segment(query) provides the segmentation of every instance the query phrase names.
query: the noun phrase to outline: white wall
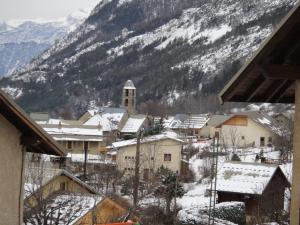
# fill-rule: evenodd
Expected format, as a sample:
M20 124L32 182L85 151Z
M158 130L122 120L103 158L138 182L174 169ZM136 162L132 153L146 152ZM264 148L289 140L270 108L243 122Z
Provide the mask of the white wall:
M232 146L231 138L231 134L235 129L239 140L238 143L238 147L243 147L254 142L256 148L257 147L261 147L260 144L260 137L265 137L265 147L269 142L269 137L272 137L274 143L276 139L276 135L268 129L260 125L252 120L248 118L247 117L248 122L247 126L240 126L226 125L222 125L221 130L221 141L222 143L224 139L225 144L228 146ZM241 136L244 136L244 140L242 140Z

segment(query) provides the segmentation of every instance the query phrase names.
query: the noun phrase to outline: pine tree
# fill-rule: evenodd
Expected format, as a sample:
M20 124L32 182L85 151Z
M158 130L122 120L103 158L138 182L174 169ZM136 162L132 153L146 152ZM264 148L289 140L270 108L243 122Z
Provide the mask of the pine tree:
M156 175L159 181L159 183L156 189L155 190L155 194L165 199L166 203L166 214L170 216L171 207L171 203L174 198L178 197L182 197L184 194L184 190L182 185L178 180L178 174L174 172L167 168L161 167L157 171Z

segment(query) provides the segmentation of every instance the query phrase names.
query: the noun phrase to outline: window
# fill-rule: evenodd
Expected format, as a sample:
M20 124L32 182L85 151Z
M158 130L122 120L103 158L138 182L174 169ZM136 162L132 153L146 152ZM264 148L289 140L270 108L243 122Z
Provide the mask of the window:
M240 139L245 140L245 137L243 136L240 137L242 138Z
M72 149L73 145L72 141L67 141L67 149Z
M198 130L195 130L195 135L199 134L198 133Z
M125 99L125 106L128 106L128 99Z
M67 186L66 182L62 182L61 184L60 182L60 190L62 191L66 191L67 190Z
M265 137L260 137L260 146L265 146Z
M125 96L128 97L129 95L129 90L127 88L125 91Z
M127 160L127 158L129 157L125 156L125 160ZM125 169L126 169L126 168L125 167Z
M220 136L219 131L216 131L215 133L215 137L218 138Z
M154 157L151 157L151 161L154 161Z
M171 154L164 154L164 161L171 161Z
M269 144L272 144L273 140L272 141L272 137L269 137L269 141L268 139Z

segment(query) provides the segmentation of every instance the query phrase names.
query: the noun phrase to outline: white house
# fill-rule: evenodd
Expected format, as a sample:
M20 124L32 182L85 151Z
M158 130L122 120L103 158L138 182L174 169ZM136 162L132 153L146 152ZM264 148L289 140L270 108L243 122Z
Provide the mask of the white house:
M262 147L270 145L276 145L281 137L281 126L276 120L269 116L258 112L241 112L232 116L216 127L221 129L219 135L221 143L226 145L230 147Z

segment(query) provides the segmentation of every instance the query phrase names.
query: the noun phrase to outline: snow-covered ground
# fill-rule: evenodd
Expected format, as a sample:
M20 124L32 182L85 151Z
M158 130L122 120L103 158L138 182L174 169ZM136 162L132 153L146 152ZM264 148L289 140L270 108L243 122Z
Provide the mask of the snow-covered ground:
M202 180L202 182L197 182L186 184L184 184L184 187L187 191L182 198L178 198L177 201L178 205L183 208L179 213L179 217L186 217L192 219L195 217L199 217L199 209L203 209L204 207L209 205L209 197L205 196L206 190L210 188L210 182L207 178ZM200 181L203 175L203 167L210 167L210 159L206 158L200 159L196 153L189 161L190 165L190 169L194 172L195 176L195 181ZM256 155L261 153L262 148L249 148L247 149L237 149L236 151L240 157L241 161L246 162L255 162ZM267 158L273 160L278 160L280 157L280 152L276 151L272 148L267 147L263 149L263 155ZM204 148L208 149L210 142L200 142L198 143L194 143L195 147L199 147L200 152L204 150ZM291 177L291 164L285 164L281 166L287 177ZM219 156L218 161L218 167L221 168L223 164L226 160L226 156Z

